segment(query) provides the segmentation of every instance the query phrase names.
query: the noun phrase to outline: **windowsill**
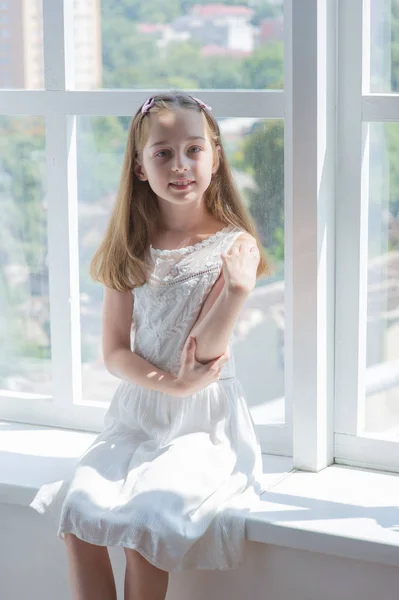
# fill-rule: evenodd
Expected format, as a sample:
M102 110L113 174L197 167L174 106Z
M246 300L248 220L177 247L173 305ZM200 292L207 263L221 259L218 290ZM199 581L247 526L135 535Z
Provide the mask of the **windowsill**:
M256 507L248 514L246 528L248 540L395 566L399 566L399 474L333 465L317 473L291 471L292 459L270 455L263 455L265 491L259 503L259 511ZM41 485L63 479L71 470L76 460L98 434L0 421L0 502L25 506L29 506Z

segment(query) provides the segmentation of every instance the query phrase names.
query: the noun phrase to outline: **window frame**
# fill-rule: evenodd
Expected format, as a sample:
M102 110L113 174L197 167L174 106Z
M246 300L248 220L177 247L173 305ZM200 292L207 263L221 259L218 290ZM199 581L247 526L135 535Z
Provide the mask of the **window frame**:
M48 203L49 290L51 331L53 396L6 391L0 391L0 414L4 420L98 432L103 429L103 418L109 403L82 400L79 277L76 122L78 115L106 115L121 116L133 114L154 90L111 90L79 91L75 89L73 6L72 0L57 4L50 0L43 0L43 34L44 90L0 90L0 113L7 115L44 115L46 143L46 184ZM198 96L211 106L218 117L249 117L267 119L284 119L284 90L187 90L190 94ZM291 453L291 436L288 426L284 425L257 425L263 451L286 455Z
M255 424L263 453L292 456L294 468L316 472L335 462L355 466L369 466L399 472L398 443L363 435L361 429L364 384L365 344L366 262L360 251L367 225L366 195L368 183L368 135L361 135L367 121L399 121L399 94L369 94L369 20L370 0L310 0L302 1L284 0L284 90L186 90L210 104L218 117L250 117L266 119L284 119L285 265L285 424ZM103 429L103 419L108 403L83 402L81 395L81 361L76 149L76 115L131 115L154 90L112 90L78 91L74 89L73 0L58 3L43 0L44 90L0 90L0 114L44 115L46 127L46 176L48 207L49 276L53 381L53 397L0 391L0 414L4 420L98 432ZM351 214L345 212L347 196L354 199ZM345 296L348 285L358 293ZM355 245L353 231L358 232Z
M388 436L364 432L365 423L367 312L368 290L367 286L368 252L362 252L362 248L367 248L368 224L368 200L370 157L370 122L399 122L399 94L385 93L370 93L370 0L356 0L349 2L338 0L338 53L337 142L336 252L336 288L335 415L335 443L334 454L336 463L399 472L399 444ZM356 291L349 296L346 292L349 286ZM352 202L350 212L348 208L349 198Z

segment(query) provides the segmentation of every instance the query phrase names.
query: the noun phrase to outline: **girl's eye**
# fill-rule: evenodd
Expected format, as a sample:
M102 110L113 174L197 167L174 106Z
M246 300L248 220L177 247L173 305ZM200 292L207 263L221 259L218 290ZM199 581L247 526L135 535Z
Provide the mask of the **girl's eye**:
M158 157L163 153L168 151L161 151L159 152L154 156ZM163 158L163 156L160 157Z
M164 153L169 152L166 150L162 150L164 151L160 151L156 154L156 158L157 157L163 158L165 156L160 156ZM197 146L193 146L195 147L191 147L190 150L197 149L195 150L201 151L201 148ZM197 153L199 152L195 152L193 153Z

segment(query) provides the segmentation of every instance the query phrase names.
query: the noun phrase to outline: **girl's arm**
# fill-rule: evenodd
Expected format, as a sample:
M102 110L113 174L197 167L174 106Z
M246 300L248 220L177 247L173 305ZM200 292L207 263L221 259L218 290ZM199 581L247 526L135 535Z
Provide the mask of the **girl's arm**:
M175 376L160 369L131 350L130 334L131 330L133 310L133 295L132 291L122 292L104 286L104 292L102 322L102 346L104 362L109 372L121 379L132 382L150 389L167 393L174 392Z
M165 393L174 395L176 388L176 377L169 373L160 369L130 349L124 348L116 348L107 358L105 362L108 371L119 378L147 388Z
M204 363L214 359L220 356L226 352L236 322L249 295L249 292L227 285L222 271L218 279L215 283L204 303L198 318L189 334L189 336L196 337L196 350L195 357L198 362ZM244 242L256 243L253 237L248 234L242 234L235 242L232 247L237 246ZM253 263L256 269L257 264Z

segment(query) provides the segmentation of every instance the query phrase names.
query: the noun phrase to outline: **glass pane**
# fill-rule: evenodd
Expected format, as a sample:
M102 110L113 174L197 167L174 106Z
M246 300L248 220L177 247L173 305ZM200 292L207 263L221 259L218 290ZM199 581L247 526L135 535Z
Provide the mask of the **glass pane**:
M79 238L81 347L82 367L82 400L87 401L98 401L109 402L120 381L104 367L102 352L102 315L103 287L89 277L89 265L94 253L97 249L105 232L118 187L121 167L125 150L127 130L131 118L119 117L89 117L77 116L78 212Z
M242 1L238 4L226 1L213 4L201 4L196 0L151 1L139 0L132 3L120 3L116 0L89 0L82 2L74 1L75 71L75 89L100 89L115 88L136 89L149 88L153 90L170 88L187 89L262 89L283 87L283 0L266 0L255 3ZM9 0L0 2L0 88L43 89L44 83L42 0Z
M395 0L371 0L370 6L371 12L371 23L370 32L371 36L370 67L370 91L373 93L399 93L399 3Z
M52 394L51 383L51 353L47 245L47 212L44 188L45 168L44 118L35 116L9 117L2 116L0 120L0 199L1 207L0 240L0 389L21 392Z
M371 129L369 216L368 275L367 348L366 397L366 431L390 434L399 434L399 249L399 123L372 123Z
M27 89L40 89L44 88L43 65L43 33L42 0L30 0L26 2L19 0L0 0L0 88Z
M263 0L259 2L233 2L225 0L210 4L201 3L196 0L142 0L120 3L116 0L103 0L99 2L75 3L75 19L76 89L102 88L149 89L153 90L170 88L185 89L259 89L283 87L283 0Z
M218 120L225 148L238 186L245 202L256 221L264 248L274 266L274 276L257 280L257 285L249 297L237 323L233 339L233 352L235 357L237 376L243 384L256 423L284 422L284 166L283 121L228 118ZM117 190L130 117L78 117L79 223L83 381L83 399L109 401L120 380L108 373L102 363L101 332L102 286L91 281L88 274L89 261L99 244L107 223Z
M236 325L233 349L236 365L237 376L243 385L254 420L257 424L276 423L285 423L284 380L284 339L285 323L284 300L284 121L232 118L219 121L230 163L233 168L237 183L250 213L255 219L264 249L273 266L273 276L260 278L245 305Z

